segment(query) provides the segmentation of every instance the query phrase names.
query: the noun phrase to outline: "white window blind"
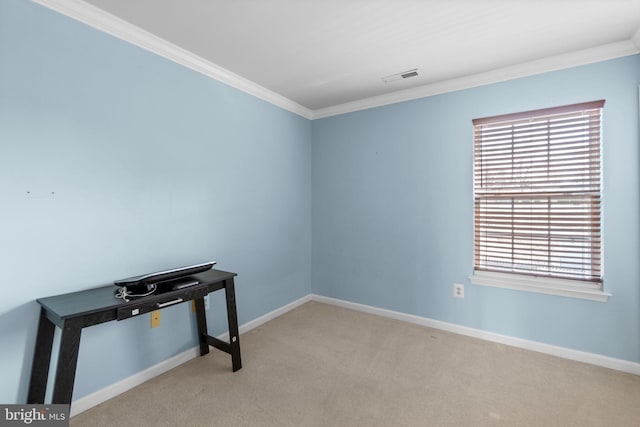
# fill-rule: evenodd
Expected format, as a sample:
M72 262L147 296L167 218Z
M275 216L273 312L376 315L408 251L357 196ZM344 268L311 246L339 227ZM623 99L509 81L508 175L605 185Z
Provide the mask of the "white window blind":
M474 267L475 271L522 274L531 276L573 279L601 284L602 278L601 210L601 113L604 100L553 108L473 120L474 128Z

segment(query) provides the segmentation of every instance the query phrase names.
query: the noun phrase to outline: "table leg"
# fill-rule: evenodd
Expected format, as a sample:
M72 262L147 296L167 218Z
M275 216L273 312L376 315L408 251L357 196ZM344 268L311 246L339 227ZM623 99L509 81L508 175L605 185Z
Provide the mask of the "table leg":
M198 334L200 347L200 354L201 356L209 353L208 335L204 299L202 298L198 298L194 300L196 312L196 317L198 330Z
M56 370L56 374L52 399L52 403L56 403L71 404L73 389L75 378L80 339L82 327L80 321L75 319L65 321L62 330L60 345L59 356Z
M242 368L238 326L235 296L234 280L232 278L225 280L225 290L227 311L229 334L230 351L232 358L232 368L234 372Z
M44 402L49 371L50 362L55 330L55 325L47 318L45 309L41 307L35 347L32 364L30 383L28 392L27 403L32 404L43 404Z

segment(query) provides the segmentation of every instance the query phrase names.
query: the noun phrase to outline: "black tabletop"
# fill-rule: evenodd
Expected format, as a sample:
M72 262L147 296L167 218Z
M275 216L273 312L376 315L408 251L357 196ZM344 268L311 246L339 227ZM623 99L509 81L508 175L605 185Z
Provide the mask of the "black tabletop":
M37 302L48 311L61 319L67 319L112 309L116 309L138 303L139 299L133 299L128 302L115 297L115 293L119 288L113 285L109 285L101 287L65 294L38 299ZM206 284L207 285L223 282L237 275L236 273L212 269L207 271L190 276L196 279L200 285ZM156 293L144 298L149 300L169 296L180 291Z

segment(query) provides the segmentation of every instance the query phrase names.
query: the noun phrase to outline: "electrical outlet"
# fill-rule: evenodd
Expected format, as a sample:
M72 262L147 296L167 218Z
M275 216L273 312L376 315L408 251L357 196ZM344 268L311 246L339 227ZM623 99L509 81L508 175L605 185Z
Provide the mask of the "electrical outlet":
M151 328L154 328L160 326L161 312L160 310L156 310L152 312L151 313Z
M464 285L462 284L453 283L453 296L457 298L464 298Z

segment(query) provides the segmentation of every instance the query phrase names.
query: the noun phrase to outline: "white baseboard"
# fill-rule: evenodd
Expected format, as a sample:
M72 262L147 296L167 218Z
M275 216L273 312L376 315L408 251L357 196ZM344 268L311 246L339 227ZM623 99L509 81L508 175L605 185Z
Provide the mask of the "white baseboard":
M311 300L338 306L394 319L476 338L564 358L633 374L640 375L640 363L625 360L597 354L580 351L490 332L418 316L356 303L318 295L312 293Z
M120 381L73 401L70 410L70 416L72 417L129 390L192 359L198 357L200 353L199 346L194 347ZM295 308L311 300L313 296L310 294L285 305L268 313L239 326L239 330L240 334L247 332L273 319L278 317ZM229 333L227 331L216 338L228 341Z

